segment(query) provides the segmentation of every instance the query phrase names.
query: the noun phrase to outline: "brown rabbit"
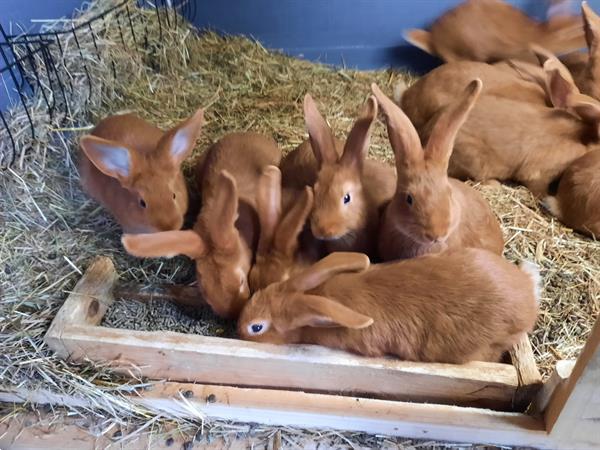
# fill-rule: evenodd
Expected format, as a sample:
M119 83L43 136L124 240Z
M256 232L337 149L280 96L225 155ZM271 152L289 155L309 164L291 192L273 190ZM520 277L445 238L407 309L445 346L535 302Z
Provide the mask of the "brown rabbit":
M89 135L80 138L79 170L83 187L91 196L108 209L126 233L146 233L181 229L188 206L188 193L180 166L194 147L204 121L203 109L199 109L192 117L166 132L132 114L110 116L102 120Z
M549 49L554 53L563 53L580 49L584 44L583 33L579 17L558 15L543 23L538 22L512 6L500 0L468 0L455 8L445 13L432 24L429 31L414 29L404 33L406 40L422 50L447 62L465 60L487 62L493 62L513 58L534 61L528 49L529 44L536 43ZM567 3L563 0L559 0L558 3Z
M255 201L258 182L265 166L280 164L281 152L274 140L259 134L246 132L229 134L210 147L198 168L199 182L202 186L202 208L193 229L188 231L177 231L140 235L123 235L123 244L128 252L138 257L171 257L181 253L195 260L199 290L217 315L228 318L236 318L250 294L247 278L252 262L258 239L259 227Z
M333 132L319 112L311 96L307 94L304 100L304 113L310 141L303 144L284 158L281 167L285 186L299 189L306 185L314 185L314 206L310 221L312 234L318 239L325 241L326 251L360 251L372 255L376 254L376 237L379 221L379 211L382 205L392 197L396 180L393 168L382 162L366 159L369 145L372 124L377 114L377 104L374 96L369 99L363 111L353 126L344 145L335 138Z
M435 253L449 248L474 247L486 249L499 254L503 252L503 238L500 226L489 206L477 191L457 180L447 178L448 160L452 152L455 137L477 99L482 87L481 81L477 79L470 83L464 93L446 107L439 115L426 145L422 146L417 132L402 110L383 94L376 84L372 84L372 90L380 105L387 123L389 139L395 154L398 178L396 192L383 214L379 236L379 253L384 260L413 257L429 253Z
M287 279L294 273L317 261L322 256L318 243L305 226L313 206L313 195L311 187L305 186L304 190L282 189L281 184L281 172L276 166L266 166L258 185L256 203L260 226L260 236L255 261L249 276L249 282L252 293L273 283Z
M242 338L261 342L318 344L370 356L394 355L405 360L454 363L465 363L472 360L498 361L504 351L508 350L524 332L531 331L536 319L539 301L538 270L533 264L523 263L521 270L498 255L479 249L462 250L378 265L366 271L369 263L365 255L353 253L333 253L286 281L273 284L254 294L241 313L238 323L238 332Z
M591 236L596 239L600 239L600 149L591 151L577 159L565 170L560 179L556 195L545 198L544 203L551 213L560 219L563 223L584 234Z
M460 179L489 180L511 180L526 186L538 197L547 196L550 187L573 161L599 145L598 130L600 115L597 111L598 102L591 98L580 94L567 70L554 55L537 49L537 57L544 61L542 85L549 97L546 102L522 101L519 90L508 90L499 95L494 92L482 94L457 135L449 166L449 175ZM467 76L455 67L458 63L450 63L437 68L419 80L403 94L401 104L403 110L414 124L422 139L426 140L436 121L436 117L457 93L456 79L462 80ZM468 75L472 76L477 72L469 71Z
M594 98L600 101L600 17L590 8L588 4L584 1L581 6L585 33L585 37L588 49L588 54L584 53L578 52L567 55L561 59L572 75L575 83L581 92Z

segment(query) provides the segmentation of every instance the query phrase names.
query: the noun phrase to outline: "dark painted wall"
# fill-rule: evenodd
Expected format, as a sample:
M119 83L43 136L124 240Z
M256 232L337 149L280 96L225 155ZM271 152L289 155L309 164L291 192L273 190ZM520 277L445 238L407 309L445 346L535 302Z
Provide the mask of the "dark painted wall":
M217 1L195 0L199 8L195 24L198 28L211 28L224 33L251 35L270 48L282 49L291 55L336 65L368 69L396 66L408 66L420 72L428 70L437 64L436 60L408 45L402 38L402 30L409 28L425 27L448 9L460 3L460 0L223 0ZM546 0L507 0L512 4L524 10L533 17L544 18L547 5ZM591 0L589 5L600 11L600 0ZM580 4L574 0L570 6L577 12Z
M0 23L7 34L17 34L24 31L33 32L38 31L42 23L36 22L32 22L32 19L54 19L66 16L71 16L74 10L82 5L82 0L0 0ZM0 81L0 109L5 110L9 103L18 101L18 97L14 90L14 86L8 73L4 72ZM4 61L0 59L0 67L4 67Z
M17 25L20 25L24 31L38 31L41 24L30 21L33 19L54 19L66 16L71 16L74 10L82 5L82 0L0 0L0 23L9 34L12 26L13 33L17 33L22 29Z
M458 4L461 0L194 0L197 6L196 26L201 29L210 28L224 33L251 36L259 40L268 48L281 49L291 55L331 64L362 69L382 68L392 66L406 66L423 73L435 66L439 62L405 43L401 33L405 28L424 27L449 8ZM48 19L71 15L73 10L82 4L82 0L0 0L0 22L6 30L18 30L16 23L26 30L37 30L41 24L32 23L30 19ZM546 6L546 0L507 0L511 3L523 9L532 16L543 17ZM8 102L3 80L0 80L0 109L4 109ZM591 6L600 12L600 0L589 0ZM572 7L577 12L580 3L573 0ZM16 97L13 92L10 97L15 101Z

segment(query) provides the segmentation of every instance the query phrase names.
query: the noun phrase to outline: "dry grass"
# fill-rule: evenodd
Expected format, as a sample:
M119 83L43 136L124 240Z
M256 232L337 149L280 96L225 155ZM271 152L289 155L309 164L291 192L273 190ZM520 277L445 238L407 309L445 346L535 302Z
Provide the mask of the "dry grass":
M50 124L38 96L31 100L38 138L35 142L24 132L25 118L22 112L14 109L9 119L22 150L16 168L0 174L0 222L3 232L0 238L0 276L2 295L0 306L0 382L5 388L42 386L55 391L79 395L95 405L88 414L99 414L116 427L136 421L166 423L169 419L128 403L121 395L135 389L134 382L122 380L105 367L90 364L70 365L54 357L41 341L47 327L78 278L95 254L111 255L122 278L146 282L186 282L193 278L193 266L186 260L142 261L126 256L120 245L118 228L102 209L80 191L74 160L77 136L105 115L128 109L165 128L184 118L200 106L207 107L207 121L198 151L227 132L252 129L273 135L286 152L305 138L300 99L310 90L335 130L342 134L348 130L358 108L368 96L368 85L375 80L384 91L391 92L393 83L403 75L393 71L365 72L337 70L271 53L252 41L239 38L222 38L212 33L198 36L185 27L163 31L163 40L159 43L156 18L152 12L132 9L136 30L141 36L147 26L150 45L147 49L136 48L130 35L126 33L124 46L110 17L95 31L102 58L96 59L89 35L80 40L95 88L91 100L86 104L87 87L78 52L67 38L62 46L67 49L61 64L80 94L73 97L71 114ZM600 309L600 244L575 234L541 211L525 189L479 187L503 222L509 259L533 259L543 267L544 287L542 311L533 339L537 361L546 376L557 359L576 357ZM292 443L297 433L340 447L352 443L376 447L382 438L346 433L285 430ZM392 157L383 126L378 125L370 149L373 156L388 160ZM239 432L233 425L217 423L206 425L213 435ZM95 2L84 18L113 2L107 0ZM402 440L391 440L392 444L402 448ZM118 71L115 79L112 69L113 62ZM179 426L196 427L188 422Z

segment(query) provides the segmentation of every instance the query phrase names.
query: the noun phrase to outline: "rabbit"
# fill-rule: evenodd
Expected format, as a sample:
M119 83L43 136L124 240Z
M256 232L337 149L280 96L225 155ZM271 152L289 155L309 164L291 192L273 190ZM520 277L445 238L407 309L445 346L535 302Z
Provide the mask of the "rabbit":
M197 168L199 183L202 187L202 208L192 230L135 235L125 234L122 239L124 247L130 254L140 257L170 257L181 254L195 260L199 291L218 316L235 319L251 294L247 280L258 241L259 227L255 198L258 182L265 167L279 164L281 157L280 149L273 139L256 133L245 132L228 134L208 149Z
M600 101L600 18L589 6L586 1L581 4L586 43L588 48L588 53L576 52L561 57L562 62L567 68L573 77L574 82L581 92L594 98Z
M497 361L524 333L532 330L537 317L539 300L539 271L532 263L522 263L521 268L486 250L470 248L377 265L369 269L369 261L366 255L354 253L333 253L285 281L272 284L254 294L246 304L238 321L238 333L243 339L276 344L317 344L373 357L392 355L404 360L461 364L473 360Z
M409 87L398 90L395 86L394 100L404 111L418 130L424 127L431 118L444 106L453 100L463 92L465 86L475 78L479 78L483 82L481 97L492 96L496 98L520 101L543 105L548 104L546 92L539 82L545 80L545 74L540 65L511 60L491 65L479 62L462 61L444 64L422 77Z
M553 53L564 53L581 48L584 44L583 32L579 17L556 14L546 22L541 23L529 17L521 11L501 0L467 0L438 18L431 26L430 31L412 29L405 32L404 36L407 41L418 48L447 62L466 60L485 62L493 62L513 58L534 61L528 49L529 43L536 43L550 49ZM569 1L559 0L555 3L565 4Z
M477 191L456 179L448 178L447 169L455 137L477 99L482 87L481 80L476 79L469 84L463 94L447 106L438 117L427 143L423 147L415 129L401 109L381 91L376 84L372 84L372 90L381 108L387 124L389 139L395 154L397 173L397 185L395 194L383 213L379 235L379 255L386 261L423 255L461 247L473 247L482 248L501 255L504 243L501 228L490 207Z
M132 114L110 116L102 120L90 134L81 137L78 166L82 185L85 191L108 210L126 233L147 233L181 229L188 207L188 192L181 168L182 163L192 151L204 122L204 110L199 108L192 117L166 132Z
M396 181L394 169L384 163L366 158L368 151L372 124L377 114L377 103L374 97L369 98L364 109L354 124L344 145L334 137L333 132L319 112L315 103L308 93L304 100L304 116L310 139L285 157L281 165L284 186L300 189L305 185L312 185L314 192L314 206L310 219L310 225L313 236L324 242L327 251L360 251L375 257L377 242L376 236L379 220L379 212L383 204L391 198Z
M596 239L600 239L600 149L587 153L571 163L562 175L555 195L546 197L543 202L547 209L564 223L573 229Z
M317 261L322 255L321 247L305 225L313 207L313 196L312 189L307 186L302 190L288 189L282 189L280 169L274 166L267 166L258 184L256 203L260 226L260 234L255 261L249 275L249 283L252 292L265 287L274 282L285 280L299 270Z
M448 170L450 176L460 179L512 181L525 185L538 199L547 196L564 170L575 160L599 145L598 128L600 116L597 112L598 102L580 93L564 65L550 52L534 47L537 58L543 62L543 79L534 74L531 84L541 81L540 89L545 92L545 101L523 101L518 89L503 91L502 96L493 91L483 92L457 135ZM435 122L436 117L457 93L457 83L466 77L465 72L456 68L457 63L450 63L433 70L406 90L402 96L401 107L414 124L422 139L426 140ZM477 71L469 71L468 75L473 76ZM565 103L569 98L570 106Z

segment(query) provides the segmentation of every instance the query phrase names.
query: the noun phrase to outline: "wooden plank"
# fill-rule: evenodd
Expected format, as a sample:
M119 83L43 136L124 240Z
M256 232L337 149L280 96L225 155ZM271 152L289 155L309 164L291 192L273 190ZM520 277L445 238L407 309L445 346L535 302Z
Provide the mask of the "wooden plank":
M490 407L509 410L519 381L514 366L506 364L475 362L464 365L417 363L384 358L367 358L318 346L298 345L289 346L262 344L237 340L167 332L147 332L75 325L64 328L61 340L73 360L80 361L85 359L104 363L109 362L120 372L149 378L176 381L297 389L319 392L333 392L345 395L362 395L379 398Z
M97 257L74 288L52 322L44 338L47 345L51 348L62 358L67 358L69 354L69 349L62 345L62 335L66 327L72 324L85 325L96 325L100 323L109 306L113 301L112 290L117 278L117 274L109 257Z
M166 417L172 416L190 419L215 419L307 428L334 429L431 440L450 441L557 448L552 446L541 420L521 413L509 413L447 405L421 404L290 391L179 383L158 382L151 388L126 397L129 401L147 409L153 414L166 413ZM70 401L63 396L49 395L39 390L34 397L42 403L67 400L69 404L78 403L78 398ZM48 447L24 446L13 448L52 448L57 442L56 437L49 434L52 438L45 442ZM63 449L88 447L70 447L67 440ZM8 398L4 394L0 393L0 399ZM25 443L39 442L34 439ZM34 396L28 395L29 400L33 400Z
M519 386L515 394L513 409L516 411L525 411L534 399L537 393L541 388L543 384L541 374L536 364L531 344L528 336L525 332L519 341L509 352L512 364L516 368L519 382Z
M160 410L176 416L190 418L209 418L308 428L330 428L420 439L513 445L544 447L549 445L542 421L528 415L446 405L422 404L298 392L173 383L165 383L143 393L134 401L152 410Z
M542 389L538 392L531 409L531 414L542 414L546 409L552 397L559 389L563 389L574 367L576 360L559 360L556 364L553 372L548 380L543 385Z
M146 302L152 300L163 300L172 302L185 307L197 307L206 303L196 286L169 285L163 284L152 286L145 286L135 283L118 283L115 288L114 293L114 298L123 298L134 299L142 302Z
M556 390L549 403L545 413L545 420L547 429L555 440L561 444L574 443L596 449L600 447L600 317L596 322L567 382L563 387Z

